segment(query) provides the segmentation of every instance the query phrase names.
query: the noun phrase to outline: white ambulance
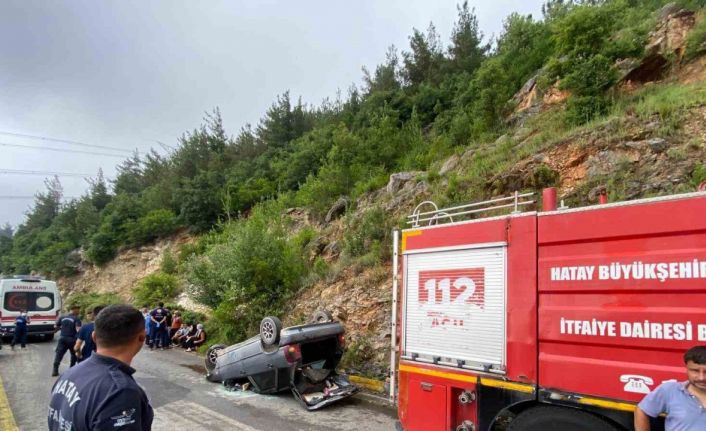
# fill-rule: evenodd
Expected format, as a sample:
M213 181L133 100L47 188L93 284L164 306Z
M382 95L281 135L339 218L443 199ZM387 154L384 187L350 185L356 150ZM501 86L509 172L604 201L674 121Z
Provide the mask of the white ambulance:
M54 335L54 326L61 310L62 304L60 293L57 287L56 282L42 279L38 277L22 276L17 276L13 278L0 279L0 330L3 336L9 336L14 333L15 319L25 309L30 317L28 328L28 335L41 335L47 339L52 339Z

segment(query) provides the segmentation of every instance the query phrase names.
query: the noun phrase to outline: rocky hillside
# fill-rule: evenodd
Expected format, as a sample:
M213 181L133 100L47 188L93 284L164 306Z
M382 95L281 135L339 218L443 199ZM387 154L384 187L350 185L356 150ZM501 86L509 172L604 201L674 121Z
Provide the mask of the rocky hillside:
M115 294L127 302L134 302L134 288L142 279L160 270L163 259L166 253L176 254L184 244L192 244L196 238L183 231L172 236L158 240L151 244L136 248L121 250L117 257L104 266L96 266L89 263L84 259L80 259L76 274L59 278L58 283L66 300L70 301L72 295L82 293L105 294ZM178 296L177 304L190 310L208 313L208 309L190 299L188 294L184 293Z
M400 220L424 200L440 198L441 204L448 200L449 187L472 186L479 158L503 157L498 172L484 179L485 198L507 195L517 190L538 190L544 185L557 187L560 199L572 206L596 204L598 190L605 188L613 200L626 200L673 193L695 191L703 175L699 168L706 160L706 57L670 70L656 70L667 63L658 59L683 54L685 37L694 24L694 14L678 9L667 8L657 29L652 33L648 50L652 54L642 62L634 62L632 68L626 72L615 95L623 105L615 114L582 127L566 130L553 122L553 115L563 110L568 94L555 85L542 94L536 86L537 77L533 77L514 98L518 101L515 113L508 120L515 124L511 132L482 148L469 149L440 162L432 172L404 172L391 175L387 186L364 195L350 206L356 210L350 217L360 219L375 208L381 208L389 218ZM325 280L300 293L290 308L296 321L318 309L329 309L336 318L346 323L353 363L366 374L384 376L389 360L392 268L388 258L387 264L364 269L357 265L343 265L333 279ZM338 260L345 227L343 219L321 224L322 236L318 238L311 259L319 255L329 262ZM331 219L341 207L340 203L331 210L326 218ZM289 214L302 219L300 211L291 210Z

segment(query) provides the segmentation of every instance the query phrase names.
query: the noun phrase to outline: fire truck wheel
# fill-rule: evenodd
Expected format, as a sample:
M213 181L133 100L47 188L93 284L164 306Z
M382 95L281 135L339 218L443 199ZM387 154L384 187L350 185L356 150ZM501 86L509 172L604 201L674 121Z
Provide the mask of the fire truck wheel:
M574 409L550 406L531 408L518 415L510 424L506 431L535 431L539 430L544 431L618 431L618 428L606 421L598 417L588 413Z

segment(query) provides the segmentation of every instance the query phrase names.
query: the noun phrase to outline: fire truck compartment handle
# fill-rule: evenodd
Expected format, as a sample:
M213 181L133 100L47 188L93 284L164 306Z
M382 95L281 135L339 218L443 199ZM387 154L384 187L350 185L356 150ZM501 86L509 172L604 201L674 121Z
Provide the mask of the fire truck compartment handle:
M421 382L420 385L422 389L422 390L426 391L431 392L433 388L433 384L429 383Z

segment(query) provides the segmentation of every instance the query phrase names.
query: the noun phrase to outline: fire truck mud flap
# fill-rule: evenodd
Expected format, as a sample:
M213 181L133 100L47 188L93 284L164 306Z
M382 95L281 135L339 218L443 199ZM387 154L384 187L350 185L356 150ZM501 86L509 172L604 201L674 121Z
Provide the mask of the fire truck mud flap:
M351 383L346 375L339 375L333 370L304 367L295 371L292 383L292 391L294 395L305 408L310 411L317 410L342 400L351 396L358 392L359 388Z

